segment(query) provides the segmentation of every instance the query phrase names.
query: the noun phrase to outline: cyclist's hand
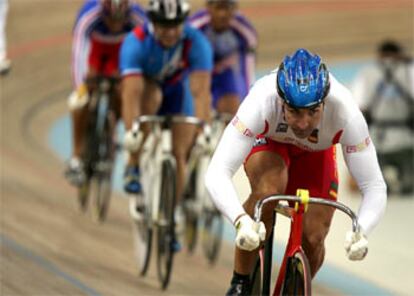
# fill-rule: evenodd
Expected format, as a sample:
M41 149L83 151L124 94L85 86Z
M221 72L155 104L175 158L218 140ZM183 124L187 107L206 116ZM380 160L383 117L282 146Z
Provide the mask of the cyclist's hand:
M86 85L87 84L82 84L76 89L78 90L73 91L68 98L68 104L70 111L74 110L79 109L86 105L88 101L88 89Z
M353 261L358 260L363 260L368 252L368 241L364 235L362 233L349 231L346 235L345 241L345 245L344 246L347 253L348 258Z
M142 138L142 133L138 131L133 130L129 130L125 133L123 145L125 149L131 152L136 152L138 149L140 145Z
M264 241L266 236L266 231L265 226L263 222L257 223L251 219L253 218L246 214L238 218L235 223L236 231L237 231L236 238L236 244L239 248L247 251L251 251L259 247L261 241Z

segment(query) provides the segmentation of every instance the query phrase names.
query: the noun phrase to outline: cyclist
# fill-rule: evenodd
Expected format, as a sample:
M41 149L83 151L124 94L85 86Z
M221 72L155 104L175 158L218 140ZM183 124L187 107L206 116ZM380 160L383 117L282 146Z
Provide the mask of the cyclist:
M405 52L400 44L391 40L386 40L378 46L377 62L364 68L357 76L351 88L355 98L360 104L361 109L366 115L373 141L376 144L379 162L383 171L390 192L409 196L414 193L412 178L414 171L414 144L413 140L414 132L414 62Z
M258 225L251 219L256 201L273 194L289 194L294 195L297 188L308 188L311 196L317 196L329 199L336 199L338 185L335 155L335 144L340 143L348 168L356 180L363 196L358 219L363 234L347 233L345 243L347 255L350 260L362 260L367 252L367 236L378 222L386 207L386 187L378 163L375 148L370 139L366 122L350 92L329 73L319 56L312 54L305 49L299 49L291 56L286 56L278 68L256 82L241 105L236 115L225 131L209 166L206 176L206 184L216 205L235 226L237 230L234 273L228 295L247 295L250 288L249 275L252 269L260 241L265 239L267 229L271 229L273 207L264 208L263 221ZM320 205L310 205L304 217L303 248L309 259L312 277L316 274L324 259L324 241L329 229L334 210ZM250 183L252 192L242 207L230 178L244 161L245 170Z
M251 84L254 80L255 62L255 53L257 45L257 34L251 23L237 10L238 0L207 0L207 5L206 9L202 9L191 16L189 20L191 25L201 30L209 40L213 48L214 56L214 65L212 81L213 108L220 113L226 113L235 114L241 101L246 95Z
M144 114L156 114L163 115L172 114L193 115L208 121L211 101L210 87L212 64L212 51L208 41L201 32L184 23L190 11L189 3L184 0L153 0L149 2L148 15L151 23L136 28L126 38L122 46L120 59L123 82L122 96L123 102L123 117L126 129L125 140L125 147L132 151L125 171L124 186L125 191L131 193L141 193L141 187L139 179L140 172L138 165L138 139L131 129L134 119L138 116ZM180 200L185 178L186 161L189 150L193 143L196 127L178 124L172 128L173 140L173 153L176 159L177 167L177 196Z
M80 10L77 17L73 32L72 55L72 72L75 89L68 99L68 104L71 111L72 122L73 154L67 165L66 174L69 181L76 186L81 186L85 178L82 162L80 158L83 149L88 112L86 107L88 98L92 85L87 85L86 80L94 77L98 74L109 76L118 76L119 72L118 68L119 50L122 41L128 32L132 30L136 25L143 24L146 20L145 12L137 5L131 3L127 0L87 0ZM114 97L116 104L120 109L120 97ZM120 110L117 110L117 116L120 116Z
M0 1L0 75L2 75L6 74L9 70L11 66L11 61L7 58L6 45L6 36L5 30L6 24L6 20L8 9L8 0L2 0L4 1Z

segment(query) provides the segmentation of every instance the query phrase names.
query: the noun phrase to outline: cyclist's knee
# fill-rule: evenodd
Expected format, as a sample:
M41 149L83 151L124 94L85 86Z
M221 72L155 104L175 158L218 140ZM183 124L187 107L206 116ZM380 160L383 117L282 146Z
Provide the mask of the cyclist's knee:
M320 232L314 231L313 232L303 233L302 240L304 249L305 249L307 253L311 256L311 254L317 254L324 251L324 244L325 238L326 236L324 232Z
M185 148L181 147L179 148L174 148L173 150L173 154L178 164L179 163L185 163L187 158L187 152Z

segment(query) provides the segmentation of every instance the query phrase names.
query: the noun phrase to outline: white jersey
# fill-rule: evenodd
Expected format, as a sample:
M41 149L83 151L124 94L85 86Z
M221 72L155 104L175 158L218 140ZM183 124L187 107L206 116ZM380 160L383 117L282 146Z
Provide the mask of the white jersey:
M363 200L359 213L359 222L366 235L378 222L380 217L384 211L386 203L386 187L378 163L375 148L370 139L366 122L350 92L330 74L331 87L326 99L323 113L320 123L309 138L301 139L295 136L284 119L282 100L276 92L276 70L256 82L241 105L235 117L227 127L213 157L206 175L206 184L216 205L232 222L244 212L233 185L231 179L251 150L256 136L260 134L279 142L292 144L308 151L318 151L327 149L337 143L341 144L345 160L351 173L356 180L363 195Z

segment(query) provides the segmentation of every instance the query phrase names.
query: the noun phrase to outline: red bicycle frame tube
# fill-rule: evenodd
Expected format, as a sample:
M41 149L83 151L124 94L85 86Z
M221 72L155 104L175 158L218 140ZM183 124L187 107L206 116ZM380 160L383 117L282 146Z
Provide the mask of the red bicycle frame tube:
M286 248L285 253L279 273L273 295L280 295L280 293L285 276L287 259L294 256L295 253L299 252L303 252L302 245L303 219L303 215L305 212L305 205L300 203L297 208L297 210L293 211L291 218L291 229L289 239Z

